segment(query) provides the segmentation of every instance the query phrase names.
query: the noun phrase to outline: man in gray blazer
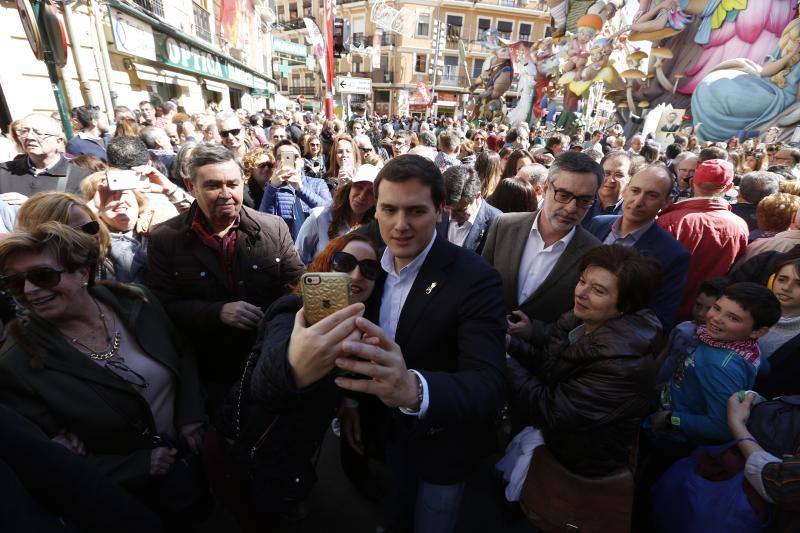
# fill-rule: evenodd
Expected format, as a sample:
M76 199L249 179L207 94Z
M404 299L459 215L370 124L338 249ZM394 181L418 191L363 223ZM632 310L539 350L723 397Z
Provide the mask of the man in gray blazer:
M513 315L509 324L509 333L531 340L535 329L530 322L549 323L556 322L559 316L573 307L574 292L580 273L580 261L585 252L601 243L579 224L595 199L598 188L604 178L602 167L588 156L578 152L566 152L559 156L550 168L544 188L541 208L536 213L508 213L497 218L491 228L482 254L499 272L502 278L507 311Z

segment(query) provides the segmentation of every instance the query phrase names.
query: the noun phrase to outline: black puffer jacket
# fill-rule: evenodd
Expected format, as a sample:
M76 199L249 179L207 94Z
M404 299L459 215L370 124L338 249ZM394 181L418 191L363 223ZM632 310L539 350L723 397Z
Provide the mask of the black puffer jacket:
M335 415L343 394L330 375L301 390L297 390L287 356L288 345L297 311L303 306L299 296L291 294L280 298L267 310L259 339L260 351L250 356L244 376L234 389L219 422L220 429L233 442L230 452L238 467L246 469L250 484L250 495L262 511L279 511L291 502L304 499L316 480L313 459L320 446L326 430Z
M512 411L515 417L523 417L527 424L541 429L547 446L564 466L575 473L589 477L606 475L628 464L631 446L643 417L647 414L650 403L655 393L656 362L655 357L662 343L662 328L656 316L650 310L641 310L607 322L591 333L582 335L571 343L569 333L582 323L570 312L563 314L544 347L538 348L516 341L508 349L513 358L508 365L509 377L513 388Z

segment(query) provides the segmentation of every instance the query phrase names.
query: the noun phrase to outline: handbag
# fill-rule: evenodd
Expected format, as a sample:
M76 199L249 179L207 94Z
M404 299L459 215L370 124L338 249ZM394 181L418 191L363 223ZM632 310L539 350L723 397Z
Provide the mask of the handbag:
M520 503L524 513L541 531L570 531L584 533L627 533L631 530L634 490L634 482L632 470L627 467L607 476L590 478L578 475L565 468L545 445L536 448L521 494Z

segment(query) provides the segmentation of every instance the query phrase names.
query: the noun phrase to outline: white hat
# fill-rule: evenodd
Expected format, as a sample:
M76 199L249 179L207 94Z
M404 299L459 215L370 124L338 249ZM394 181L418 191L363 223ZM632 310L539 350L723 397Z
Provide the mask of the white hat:
M379 170L376 166L369 164L362 164L358 169L352 181L353 182L367 182L374 183L376 177L379 171Z

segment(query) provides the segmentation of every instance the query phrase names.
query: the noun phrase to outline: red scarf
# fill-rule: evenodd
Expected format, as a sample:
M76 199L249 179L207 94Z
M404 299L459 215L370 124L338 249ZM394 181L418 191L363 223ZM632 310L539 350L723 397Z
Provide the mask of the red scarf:
M753 365L758 365L761 353L756 339L750 339L734 341L722 341L716 340L710 337L707 330L706 324L697 327L697 333L699 340L713 347L718 348L727 349L735 352Z
M234 223L225 235L221 237L213 233L208 229L203 215L201 209L196 209L191 228L196 233L203 243L213 251L218 260L225 279L224 280L227 287L232 292L236 293L236 285L233 273L233 266L235 254L235 248L240 220L238 216Z

